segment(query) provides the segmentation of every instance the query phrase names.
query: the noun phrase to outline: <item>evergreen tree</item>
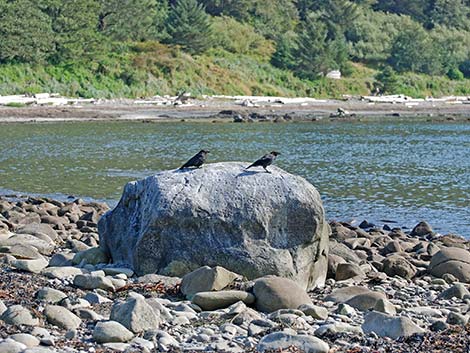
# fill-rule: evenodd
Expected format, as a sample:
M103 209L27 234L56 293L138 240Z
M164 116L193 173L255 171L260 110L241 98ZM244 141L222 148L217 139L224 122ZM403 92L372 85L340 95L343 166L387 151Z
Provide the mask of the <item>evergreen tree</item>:
M98 24L98 28L100 32L116 41L140 41L160 39L165 37L164 28L164 22L166 19L168 11L168 5L167 1L161 0L100 0L101 7L99 13Z
M52 39L53 39L51 23L50 19L38 8L35 1L27 0L8 1L0 1L0 62L20 62L37 63L46 60L48 56L53 49Z
M76 0L72 1L50 0L39 0L38 3L42 10L49 16L54 34L54 44L55 48L52 60L56 62L71 60L77 61L81 59L88 59L99 50L98 42L99 38L98 34L96 30L98 26L98 15L100 7L96 0Z
M185 50L191 53L197 54L205 51L211 47L212 41L212 31L210 17L205 11L204 6L195 0L178 0L173 7L167 22L167 31L170 37L168 43L180 45Z
M276 49L271 59L271 63L275 66L284 69L292 69L295 67L296 63L295 53L298 49L297 42L297 34L291 31L279 36L279 37L276 43Z
M299 76L311 79L317 78L327 73L328 71L344 67L348 59L347 46L343 38L338 38L332 39L328 38L328 30L326 25L317 14L312 13L307 17L306 21L302 23L301 31L298 38L298 48L295 53L296 60L295 71Z
M470 15L469 8L465 6L462 0L435 0L432 11L430 13L430 18L429 20L433 25L438 24L456 28L469 30L470 25L468 17Z
M397 76L394 70L389 66L385 66L382 71L377 74L375 78L378 82L378 87L381 93L396 94L401 93L397 90L399 90L399 84Z
M391 54L388 60L392 67L399 72L409 71L426 73L433 75L442 73L443 69L438 49L425 30L417 24L405 29L396 37L392 46Z

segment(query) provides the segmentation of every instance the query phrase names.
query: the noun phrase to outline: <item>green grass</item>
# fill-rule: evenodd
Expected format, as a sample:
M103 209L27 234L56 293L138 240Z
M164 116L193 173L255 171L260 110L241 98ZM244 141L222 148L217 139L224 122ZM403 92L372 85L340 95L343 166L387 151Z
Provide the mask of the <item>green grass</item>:
M0 95L48 92L74 97L78 96L88 98L144 97L169 94L174 95L182 91L190 91L194 96L219 94L232 95L249 95L304 96L341 98L345 95L368 95L373 89L377 70L358 64L352 64L351 76L336 80L323 78L315 81L302 80L289 71L276 68L255 56L235 54L222 50L213 50L201 56L191 56L176 48L156 43L132 44L120 52L106 57L98 57L92 64L69 64L38 66L23 64L0 65ZM445 77L434 77L409 73L398 76L400 84L397 92L415 97L454 95L470 95L470 79L453 81Z
M21 108L26 107L26 104L17 102L11 102L4 105L8 107Z

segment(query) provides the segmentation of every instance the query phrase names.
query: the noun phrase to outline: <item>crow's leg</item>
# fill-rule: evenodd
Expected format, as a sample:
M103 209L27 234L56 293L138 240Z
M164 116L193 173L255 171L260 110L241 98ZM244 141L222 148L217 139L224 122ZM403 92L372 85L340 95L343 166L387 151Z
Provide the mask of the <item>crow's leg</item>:
M263 167L267 174L268 173L272 173L266 168L268 167L263 166Z

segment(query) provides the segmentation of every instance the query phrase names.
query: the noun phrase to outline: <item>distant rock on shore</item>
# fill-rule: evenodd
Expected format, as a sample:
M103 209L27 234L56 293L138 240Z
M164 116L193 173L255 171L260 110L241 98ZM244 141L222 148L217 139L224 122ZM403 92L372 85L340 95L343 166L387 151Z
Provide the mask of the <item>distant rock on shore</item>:
M325 283L327 264L329 227L325 220L323 207L318 191L303 178L288 173L279 168L271 167L272 173L253 170L245 171L246 163L233 162L210 164L196 170L170 170L126 185L121 200L115 209L105 214L99 222L100 246L108 252L114 262L131 266L138 274L157 273L180 276L203 265L219 265L252 279L268 275L276 275L294 279L301 287L310 289Z

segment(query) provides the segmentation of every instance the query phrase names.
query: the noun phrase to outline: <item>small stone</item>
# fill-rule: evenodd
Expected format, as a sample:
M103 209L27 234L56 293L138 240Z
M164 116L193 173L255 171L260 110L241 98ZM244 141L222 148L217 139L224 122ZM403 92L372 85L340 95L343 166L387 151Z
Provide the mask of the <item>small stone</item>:
M97 289L97 288L109 291L115 291L115 287L110 279L106 277L90 275L80 274L74 277L73 284L78 287L85 289Z
M86 300L91 304L99 304L111 302L111 300L97 293L91 292L90 292L86 294L84 298Z
M450 326L446 323L442 321L438 320L439 321L435 321L430 327L431 331L435 332L444 331L448 329L449 327Z
M326 334L331 335L340 333L344 333L363 334L361 327L351 325L347 323L341 322L334 322L336 323L322 325L316 330L315 331L315 335L317 335L322 336Z
M386 314L375 312L368 312L364 318L364 323L362 326L363 332L368 333L374 332L381 337L389 337L393 339L396 339L400 337L408 337L416 333L421 333L425 332L410 319L406 317L394 317Z
M466 325L468 321L468 317L459 313L453 312L452 311L448 314L446 322L451 325L460 325L462 326Z
M49 267L43 270L41 273L47 277L55 279L55 278L60 279L66 279L83 273L84 272L80 269L75 267L70 266L66 266L62 267Z
M6 306L0 298L0 317L7 309L7 307Z
M416 267L400 255L391 255L384 260L383 265L383 270L387 275L392 277L395 276L399 276L406 279L410 279L414 277L417 271Z
M440 293L438 297L438 298L443 299L450 299L454 298L463 299L465 295L470 295L470 293L466 287L462 284L458 283Z
M356 277L361 278L365 277L365 274L363 270L356 264L345 263L341 263L337 265L336 271L335 280L338 281L346 280L351 278L355 278Z
M253 294L242 291L230 290L231 291L208 292L199 292L194 295L192 299L192 302L200 307L204 310L208 310L209 311L228 307L229 306L240 301L244 302L244 303L249 305L255 303L255 298Z
M15 305L8 307L6 311L5 311L0 318L2 320L7 324L16 325L36 326L39 324L39 320L33 317L30 311L24 307L20 305Z
M311 300L305 290L299 286L292 280L285 278L273 276L267 276L260 279L256 280L253 288L253 292L256 298L256 306L258 310L265 312L272 312L281 309L296 309L303 304L312 304Z
M11 262L11 266L17 269L33 273L39 273L45 268L48 266L48 262L46 259L42 258L37 258L39 259L27 260L15 260Z
M345 302L355 296L361 294L370 292L370 290L364 287L356 286L346 286L348 287L340 288L335 290L330 294L323 299L326 301L331 301L337 303L341 303Z
M386 294L379 292L367 292L369 293L360 294L353 297L346 302L350 306L361 311L366 311L375 307L376 303L381 299L386 299Z
M328 353L329 347L327 343L313 336L301 335L295 335L282 332L276 332L267 335L262 338L257 346L257 352L274 351L281 351L286 350L292 347L295 347L306 353Z
M379 299L376 303L374 307L374 309L375 311L387 314L392 315L392 316L396 314L396 309L394 305L389 301L386 299Z
M185 295L189 297L199 292L216 291L222 290L235 280L241 276L233 272L229 271L222 267L218 266L211 268L209 266L205 266L187 274L182 278L180 290Z
M46 317L48 322L61 328L69 330L71 329L75 329L79 327L81 323L81 319L77 316L65 308L61 306L53 305L47 305L45 308L44 313Z
M95 327L93 333L93 338L96 342L100 343L117 342L127 342L131 340L134 336L134 334L121 324L115 321L109 321L105 322L98 322Z
M410 234L412 236L424 236L429 235L433 233L433 231L430 225L426 222L425 221L421 221L414 227Z
M75 254L74 258L72 259L72 263L75 265L81 264L82 262L86 264L90 264L94 265L102 263L108 263L109 257L105 250L100 247L93 247L88 249L81 251Z
M46 287L41 289L36 293L36 298L41 301L43 301L50 304L56 304L68 296L64 293L60 291L53 288Z
M23 351L27 348L27 346L23 344L12 339L6 339L2 341L0 341L0 352L5 353L19 353Z
M302 304L297 308L301 311L306 315L310 316L315 319L322 320L326 320L328 316L328 310L325 308L311 304Z
M117 302L113 305L110 316L110 319L118 322L125 326L128 329L135 333L139 333L151 329L157 329L160 323L160 319L158 314L145 300L143 296L136 295L130 298L125 302Z
M57 253L52 256L49 262L49 266L52 267L56 267L71 266L72 264L72 260L74 256L74 253L69 252L71 253Z
M344 303L340 303L337 308L336 313L340 314L341 315L347 316L349 317L357 314L355 309L349 305Z
M25 345L25 346L29 348L37 346L40 344L40 340L38 339L34 336L29 334L23 333L19 333L17 334L11 335L10 338Z

